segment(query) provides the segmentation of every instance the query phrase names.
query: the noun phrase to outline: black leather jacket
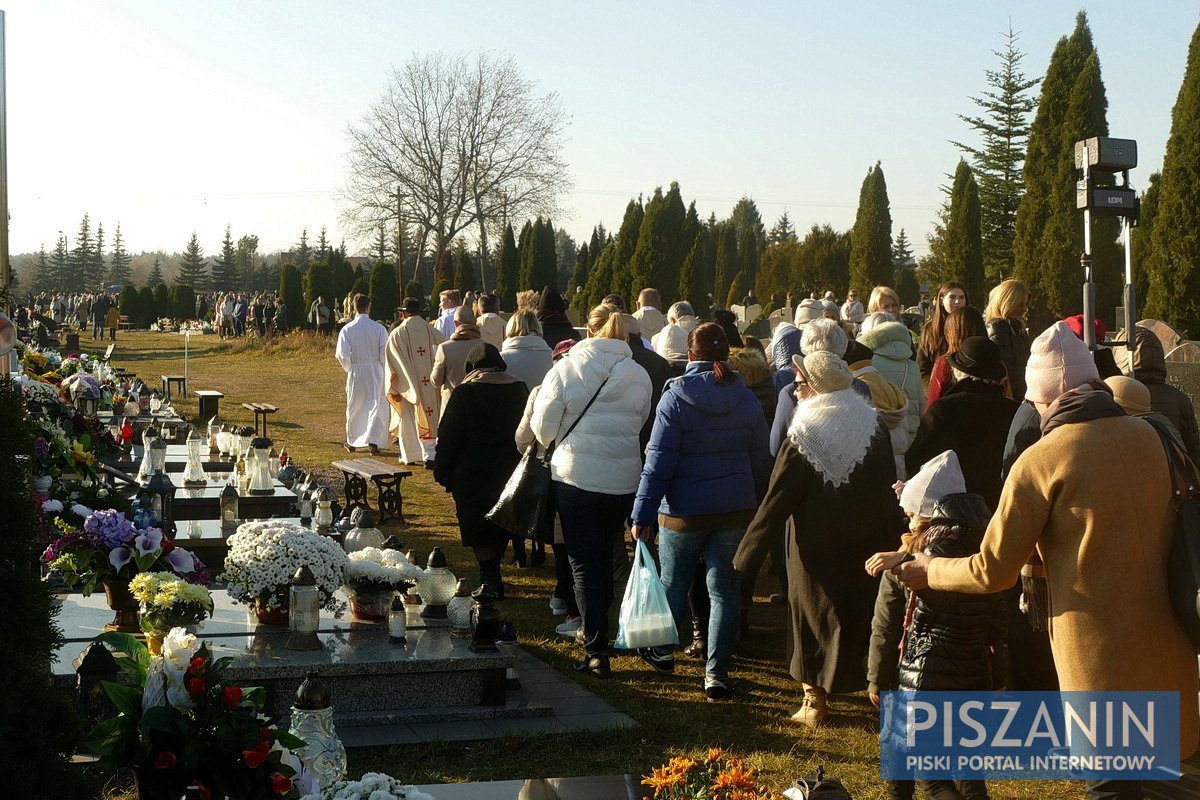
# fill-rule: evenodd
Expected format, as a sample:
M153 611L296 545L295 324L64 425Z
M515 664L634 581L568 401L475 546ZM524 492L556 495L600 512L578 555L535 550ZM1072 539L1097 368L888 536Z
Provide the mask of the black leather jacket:
M1001 689L1007 682L1006 616L1003 593L982 595L926 589L918 591L915 613L908 631L899 671L900 689L952 691ZM991 513L979 494L965 493L946 496L935 509L935 516L925 535L925 553L931 556L957 558L977 553Z

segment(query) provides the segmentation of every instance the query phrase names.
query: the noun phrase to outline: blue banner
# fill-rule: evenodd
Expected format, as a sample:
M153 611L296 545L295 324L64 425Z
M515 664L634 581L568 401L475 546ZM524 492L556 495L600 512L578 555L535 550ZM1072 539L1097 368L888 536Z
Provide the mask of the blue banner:
M1178 692L957 692L894 691L881 693L881 778L886 779L1105 780L1180 779L1180 702Z

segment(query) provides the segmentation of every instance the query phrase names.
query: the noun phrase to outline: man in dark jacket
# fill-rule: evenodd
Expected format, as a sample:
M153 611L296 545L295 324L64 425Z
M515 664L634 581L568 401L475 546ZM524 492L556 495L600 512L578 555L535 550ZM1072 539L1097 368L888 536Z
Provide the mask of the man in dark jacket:
M104 340L104 327L108 309L110 305L110 301L107 293L103 293L92 305L91 312L93 326L92 339Z
M1192 402L1184 392L1166 382L1167 372L1164 350L1160 339L1150 330L1136 325L1135 350L1133 357L1133 377L1145 384L1150 391L1152 410L1165 416L1182 436L1186 450L1193 461L1200 463L1200 435ZM1127 354L1123 351L1119 354L1123 357Z
M643 463L645 459L645 450L650 438L655 416L654 411L658 406L665 383L674 375L669 362L652 350L646 347L641 335L640 322L630 314L623 314L622 318L625 324L633 360L645 370L651 381L651 412L641 430L640 441Z

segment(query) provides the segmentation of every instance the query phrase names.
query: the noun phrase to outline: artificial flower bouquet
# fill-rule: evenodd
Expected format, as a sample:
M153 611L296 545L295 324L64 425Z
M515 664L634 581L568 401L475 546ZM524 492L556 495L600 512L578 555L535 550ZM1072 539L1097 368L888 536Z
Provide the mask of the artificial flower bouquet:
M265 713L263 687L242 688L231 683L224 677L230 658L214 659L207 646L178 627L165 636L161 656L151 657L145 645L128 634L106 633L95 639L111 648L118 664L133 685L104 682L103 687L119 713L116 717L100 723L87 736L81 746L98 756L101 768L134 770L142 797L181 798L190 786L195 786L205 798L240 800L294 800L318 789L296 755L305 743L280 727L278 719Z
M702 761L684 757L675 757L643 779L642 784L653 789L655 800L783 800L783 795L761 786L754 770L747 767L741 759L731 758L720 748L710 748Z
M142 630L148 633L164 633L174 628L184 628L201 622L213 614L214 606L210 592L205 586L188 582L171 572L141 572L130 581L130 590L140 607L140 623Z
M129 579L141 572L164 571L185 576L192 582L207 583L208 574L199 558L187 550L177 547L157 528L137 528L122 512L110 509L90 512L80 529L73 529L61 517L56 523L62 533L47 546L42 557L50 569L58 570L68 586L81 586L84 596L89 595L101 582Z
M228 552L224 564L223 577L232 600L268 610L282 609L287 606L291 581L295 571L306 564L313 572L320 595L321 608L334 611L338 605L336 594L341 586L348 559L341 547L331 539L294 523L277 520L243 523L228 540Z
M435 800L432 796L418 790L413 785L407 785L385 774L377 773L366 773L358 780L345 780L336 782L322 792L306 795L300 800Z
M347 588L357 594L363 595L386 594L399 590L414 582L423 575L423 571L409 561L404 554L396 550L367 547L349 554L344 574L344 581Z

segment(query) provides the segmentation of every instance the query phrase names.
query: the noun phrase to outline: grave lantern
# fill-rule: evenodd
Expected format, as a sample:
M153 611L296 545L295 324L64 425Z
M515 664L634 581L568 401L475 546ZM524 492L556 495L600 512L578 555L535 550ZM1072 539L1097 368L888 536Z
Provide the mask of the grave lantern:
M406 640L406 607L400 595L393 597L388 619L389 641L394 644L404 644ZM400 589L401 593L406 586L402 585Z
M163 533L169 538L174 538L176 531L176 527L174 522L173 505L176 488L168 475L160 469L156 469L141 492L147 499L151 511L158 516Z
M469 585L465 579L460 579L457 583L455 594L449 601L446 608L448 618L450 622L452 635L460 637L470 637L470 618L473 602Z
M159 429L153 425L149 425L142 431L142 439L143 455L136 478L138 482L144 484L153 473L151 458L151 446L159 437Z
M473 652L497 652L496 638L500 621L500 614L493 604L496 600L496 595L484 584L472 594L475 602L471 615L471 642L468 648Z
M150 405L151 393L148 387L144 383L140 383L137 393L137 402L140 414L150 414Z
M506 668L505 685L506 690L514 691L521 689L520 677L516 666L515 657L517 653L517 631L514 623L509 620L503 620L499 626L496 636L497 646L506 654L514 657L514 665Z
M98 409L98 399L90 388L83 388L77 395L75 399L75 405L77 410L85 417L94 417Z
M292 708L290 733L304 741L306 746L296 754L311 773L323 791L345 776L347 765L346 749L336 733L329 694L319 681L317 673L309 672L297 690Z
M317 650L323 647L318 636L320 596L312 570L306 564L298 568L293 576L289 592L289 626L291 633L285 645L287 649L298 650Z
M238 526L239 512L239 495L232 483L228 483L222 491L219 498L221 530L226 532L235 530Z
M222 429L223 423L218 415L214 415L208 422L207 430L209 450L210 453L219 453L218 436Z
M314 518L314 528L316 532L324 534L333 533L333 521L332 504L335 499L331 489L326 486L322 486L313 492L314 503L316 507Z
M457 580L448 568L445 556L440 547L435 547L428 558L427 566L418 582L420 597L424 604L420 616L427 619L447 619L447 602L454 596Z
M381 531L375 527L375 518L371 510L360 507L351 512L349 519L354 526L344 533L343 548L347 554L369 547L384 549L402 550L403 543L396 540L397 547L388 548ZM391 537L390 541L396 537Z
M250 457L247 467L250 473L249 490L250 495L273 495L275 491L270 470L269 454L272 444L270 439L264 438L255 438L251 440Z
M207 485L207 479L201 462L205 445L205 438L194 429L189 434L187 442L187 465L184 472L183 483L184 487L198 487Z

